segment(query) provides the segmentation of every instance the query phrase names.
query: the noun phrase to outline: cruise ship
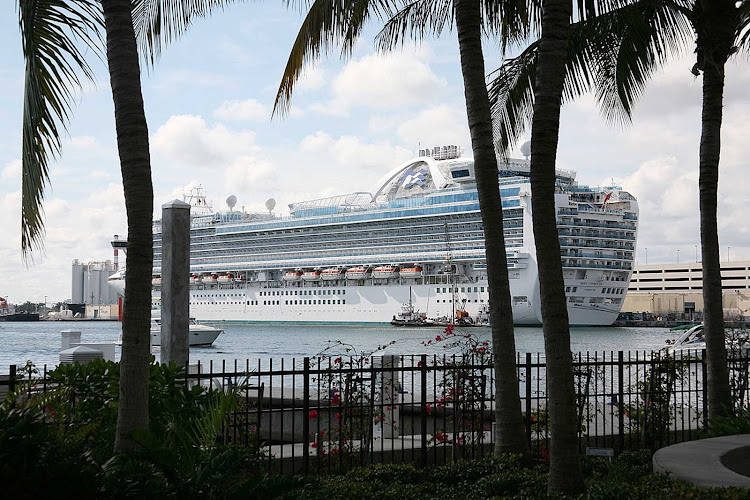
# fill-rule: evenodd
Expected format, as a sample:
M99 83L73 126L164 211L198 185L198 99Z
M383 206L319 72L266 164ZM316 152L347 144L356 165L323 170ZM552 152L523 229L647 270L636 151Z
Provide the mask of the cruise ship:
M405 303L431 318L477 318L487 314L489 296L482 224L472 158L464 157L457 146L444 146L420 151L420 155L391 169L370 192L360 192L289 204L289 216L273 216L274 200L267 200L268 213L248 213L234 210L235 196L227 198L228 210L213 212L201 189L194 189L186 198L194 208L191 213L190 313L200 321L320 323L388 323ZM637 235L638 207L635 197L618 187L588 187L575 182L575 172L557 170L555 202L570 323L574 325L611 325L620 311L632 273ZM500 163L499 174L514 323L518 325L541 325L539 284L532 221L529 160L511 159ZM161 221L154 221L154 301L160 300ZM109 278L112 285L124 289L123 271Z

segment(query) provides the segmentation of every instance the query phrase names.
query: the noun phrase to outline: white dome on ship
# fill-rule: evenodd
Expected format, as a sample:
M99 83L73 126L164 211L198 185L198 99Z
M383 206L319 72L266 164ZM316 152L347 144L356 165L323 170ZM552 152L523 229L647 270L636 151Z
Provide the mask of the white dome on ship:
M523 156L528 159L530 157L531 147L531 142L529 141L525 141L520 147L520 151Z

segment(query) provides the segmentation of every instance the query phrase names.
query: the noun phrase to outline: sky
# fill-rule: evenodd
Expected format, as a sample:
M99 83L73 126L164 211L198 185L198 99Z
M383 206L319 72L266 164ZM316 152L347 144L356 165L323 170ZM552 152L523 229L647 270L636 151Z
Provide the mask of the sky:
M290 203L357 191L371 191L381 176L399 163L417 155L419 147L453 144L470 148L455 30L387 54L379 54L373 45L379 22L374 18L350 57L342 61L336 49L305 71L285 117L271 117L271 110L286 60L302 19L301 12L255 2L234 6L205 20L198 20L186 35L167 47L154 67L142 71L143 92L149 130L156 213L163 203L179 198L192 186L203 185L215 209L225 209L224 200L233 193L246 211L265 211L264 202L271 197L277 201L276 215L286 214ZM105 64L89 53L97 81L76 95L76 104L59 159L53 161L44 203L46 233L43 248L24 261L20 242L22 97L24 68L15 2L0 2L0 295L15 303L65 300L71 296L71 262L76 259L86 262L112 259L111 236L127 233L110 87ZM639 199L640 219L636 263L693 262L700 258L698 210L698 152L700 136L701 79L691 75L692 53L676 57L652 80L637 106L632 125L614 126L603 121L591 96L566 104L562 111L558 167L576 171L579 183L591 185L621 185ZM750 260L750 179L750 65L747 58L736 57L727 69L719 197L721 260ZM486 67L489 72L500 65L503 59L496 41L484 41Z

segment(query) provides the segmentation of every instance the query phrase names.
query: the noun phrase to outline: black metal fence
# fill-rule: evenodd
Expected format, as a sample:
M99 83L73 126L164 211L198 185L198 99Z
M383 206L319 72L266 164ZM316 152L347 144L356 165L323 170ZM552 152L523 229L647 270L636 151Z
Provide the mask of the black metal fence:
M404 356L321 357L260 362L252 367L249 361L189 366L185 384L205 386L208 390L233 391L241 395L241 403L227 419L222 435L225 442L257 447L271 470L283 473L330 472L361 464L410 461L422 466L460 458L477 458L491 453L494 440L494 377L490 355L476 352L469 356L408 355ZM656 448L677 442L695 439L706 425L706 386L705 351L682 351L670 356L664 352L616 352L579 353L573 356L581 452L594 448L610 450L614 453L631 448ZM518 356L517 367L525 436L535 456L545 460L549 439L546 385L546 366L542 355L530 353ZM746 405L749 397L748 380L750 357L747 351L728 351L733 395L737 406ZM26 373L35 383L23 385L31 390L47 390L46 369L36 374ZM9 378L0 381L0 388L13 389L20 377L13 366Z

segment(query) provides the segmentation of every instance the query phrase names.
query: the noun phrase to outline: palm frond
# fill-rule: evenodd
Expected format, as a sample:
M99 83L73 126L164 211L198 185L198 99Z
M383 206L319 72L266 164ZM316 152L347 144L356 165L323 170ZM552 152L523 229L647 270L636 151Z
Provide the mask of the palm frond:
M453 20L453 0L418 0L407 4L397 12L393 13L382 29L376 36L376 48L383 52L392 50L405 43L407 36L418 41L428 34L438 36L447 28L451 27Z
M750 0L743 0L739 7L739 17L740 19L737 31L737 45L740 50L750 51Z
M22 39L22 48L26 64L25 70L22 145L22 218L21 223L22 249L25 258L29 258L32 250L41 248L44 234L43 211L42 204L45 186L49 181L49 159L59 156L61 148L61 133L66 130L76 92L82 88L82 78L94 81L94 76L79 44L89 48L101 58L102 50L101 30L103 23L101 8L97 0L79 0L75 2L63 0L19 0L19 23Z
M161 53L163 47L177 39L190 27L195 19L206 17L215 12L220 11L230 4L240 2L245 0L133 0L132 16L137 40L139 44L141 55L147 63L153 64Z
M445 29L451 29L454 21L454 11L453 0L417 0L407 4L400 10L392 14L376 37L376 47L382 51L389 51L405 43L407 36L418 41L428 35L439 37ZM483 30L485 34L500 38L503 53L510 44L526 40L530 34L529 7L528 2L521 0L509 0L500 2L493 0L481 0Z
M306 64L319 58L321 54L337 44L341 45L341 57L345 58L349 55L365 24L371 15L381 16L385 13L392 11L393 2L389 0L315 0L309 9L292 47L274 103L273 114L285 114L288 110L294 87Z
M692 27L680 10L661 0L642 0L574 24L571 28L563 100L567 102L589 92L594 91L603 118L611 123L628 123L633 106L641 96L646 84L655 71L665 63L667 59L683 50L692 36ZM505 62L501 68L491 74L489 89L497 144L504 153L522 136L533 112L533 86L535 77L536 49L534 43L518 57Z

